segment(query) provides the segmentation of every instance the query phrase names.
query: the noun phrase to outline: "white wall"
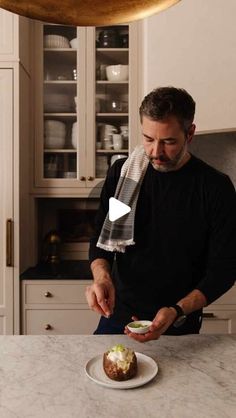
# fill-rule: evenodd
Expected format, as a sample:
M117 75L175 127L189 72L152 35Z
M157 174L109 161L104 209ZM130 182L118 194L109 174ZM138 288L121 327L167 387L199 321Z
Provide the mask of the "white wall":
M143 20L143 66L144 70L143 77L144 95L157 86L171 85L186 88L197 102L196 121L198 131L206 131L230 129L236 129L236 0L183 0L176 5L154 16Z

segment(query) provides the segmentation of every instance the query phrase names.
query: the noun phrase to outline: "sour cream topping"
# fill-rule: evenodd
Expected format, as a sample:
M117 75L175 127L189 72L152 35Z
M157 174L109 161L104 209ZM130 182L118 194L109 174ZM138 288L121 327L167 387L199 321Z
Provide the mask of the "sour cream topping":
M124 347L120 345L117 345L111 349L107 356L109 360L117 364L118 367L123 369L124 371L128 369L131 362L134 354L132 350Z

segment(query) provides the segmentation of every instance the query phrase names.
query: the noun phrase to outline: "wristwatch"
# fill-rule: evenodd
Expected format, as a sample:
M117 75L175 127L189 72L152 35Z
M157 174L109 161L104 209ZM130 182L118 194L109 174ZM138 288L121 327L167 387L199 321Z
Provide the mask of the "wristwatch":
M175 320L172 325L177 328L182 325L183 325L186 320L187 317L183 310L179 305L175 304L176 305L172 305L168 307L173 308L176 310L177 316Z

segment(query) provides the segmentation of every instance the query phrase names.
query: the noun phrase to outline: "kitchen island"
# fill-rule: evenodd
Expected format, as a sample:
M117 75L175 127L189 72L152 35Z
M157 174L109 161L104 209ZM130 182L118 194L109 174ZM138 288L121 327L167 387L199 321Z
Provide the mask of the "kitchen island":
M0 336L0 418L93 418L97 417L106 418L227 418L235 418L236 414L236 335L196 335L176 337L162 336L159 340L142 344L134 341L123 335L110 336L58 335L42 336ZM158 363L159 369L155 378L143 386L131 389L113 389L102 386L89 379L84 370L85 364L90 360L119 342L154 359Z

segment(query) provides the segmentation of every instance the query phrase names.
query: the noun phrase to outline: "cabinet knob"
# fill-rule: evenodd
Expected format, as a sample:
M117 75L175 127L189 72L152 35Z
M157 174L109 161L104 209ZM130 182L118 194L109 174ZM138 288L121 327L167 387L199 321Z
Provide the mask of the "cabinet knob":
M85 181L87 179L83 176L81 176L80 179L81 181Z
M44 328L46 329L44 330L52 330L52 326L50 324L46 324Z
M88 179L88 181L93 181L94 179L94 177L90 176L86 179Z
M45 297L52 297L52 293L48 291L47 290L44 294Z

